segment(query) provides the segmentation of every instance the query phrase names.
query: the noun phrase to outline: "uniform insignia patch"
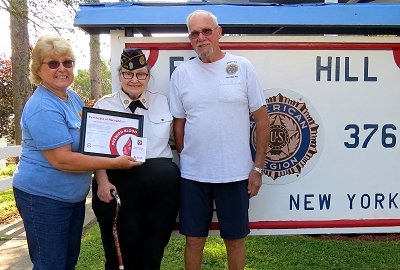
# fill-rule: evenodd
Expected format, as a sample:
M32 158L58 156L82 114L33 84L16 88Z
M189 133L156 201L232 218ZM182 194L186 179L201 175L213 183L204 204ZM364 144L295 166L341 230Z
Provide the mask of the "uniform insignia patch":
M234 75L238 72L239 68L238 64L234 63L230 63L232 64L228 64L225 69L225 72L230 76Z

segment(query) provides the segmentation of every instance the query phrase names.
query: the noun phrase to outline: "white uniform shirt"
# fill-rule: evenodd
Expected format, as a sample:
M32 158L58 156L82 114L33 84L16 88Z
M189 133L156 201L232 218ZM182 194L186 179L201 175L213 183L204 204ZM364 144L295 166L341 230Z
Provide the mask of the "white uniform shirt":
M225 57L213 63L204 63L198 58L193 59L179 65L172 74L169 98L171 112L174 117L186 119L184 134L184 147L180 155L181 175L185 178L202 182L210 182L215 183L232 182L247 179L253 165L250 147L250 126L249 113L254 111L266 104L265 98L253 66L247 59L226 53Z
M172 125L172 116L169 110L167 99L165 96L159 93L153 93L149 91L144 91L139 99L140 99L142 103L147 109L139 108L136 109L135 114L142 115L144 116L143 137L147 139L146 159L162 157L168 158L172 158L172 154L171 149L168 143L170 137L170 133ZM97 101L94 106L96 108L128 113L132 113L128 106L132 101L127 94L119 90L118 92L107 95Z

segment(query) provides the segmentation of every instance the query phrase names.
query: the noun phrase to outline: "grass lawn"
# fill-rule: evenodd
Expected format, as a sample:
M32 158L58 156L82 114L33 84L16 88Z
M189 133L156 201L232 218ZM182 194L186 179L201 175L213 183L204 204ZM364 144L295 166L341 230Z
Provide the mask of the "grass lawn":
M18 216L18 213L15 203L13 191L12 189L9 189L4 191L0 192L0 224L2 224L10 221L16 217Z
M400 270L400 240L365 241L361 240L330 240L309 236L249 236L247 243L247 259L246 270L328 270L332 269L343 270ZM104 261L99 229L96 223L84 234L81 253L76 270L82 270L92 269L96 270L103 269ZM209 237L205 248L202 270L218 270L227 269L225 250L222 240L218 237ZM164 255L161 270L183 270L183 260L184 238L180 236L172 236Z
M17 165L15 164L12 164L8 165L3 169L0 170L0 178L6 178L12 176L15 170Z

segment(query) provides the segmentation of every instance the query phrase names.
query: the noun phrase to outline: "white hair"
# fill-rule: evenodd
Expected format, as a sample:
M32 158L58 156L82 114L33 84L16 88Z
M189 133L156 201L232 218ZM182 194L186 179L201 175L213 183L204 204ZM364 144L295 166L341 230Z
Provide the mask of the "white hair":
M192 16L196 15L201 13L206 14L211 17L213 22L216 25L214 26L218 26L218 21L217 17L213 14L207 11L203 10L196 10L194 11L188 15L186 19L187 29L189 29L189 23Z

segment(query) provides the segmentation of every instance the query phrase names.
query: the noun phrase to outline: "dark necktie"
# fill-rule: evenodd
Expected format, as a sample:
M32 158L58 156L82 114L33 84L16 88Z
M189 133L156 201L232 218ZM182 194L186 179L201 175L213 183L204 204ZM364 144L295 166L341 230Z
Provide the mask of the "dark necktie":
M136 108L140 107L141 108L146 109L143 104L142 104L140 100L134 100L136 101L132 101L129 105L129 107L132 113L135 113Z

